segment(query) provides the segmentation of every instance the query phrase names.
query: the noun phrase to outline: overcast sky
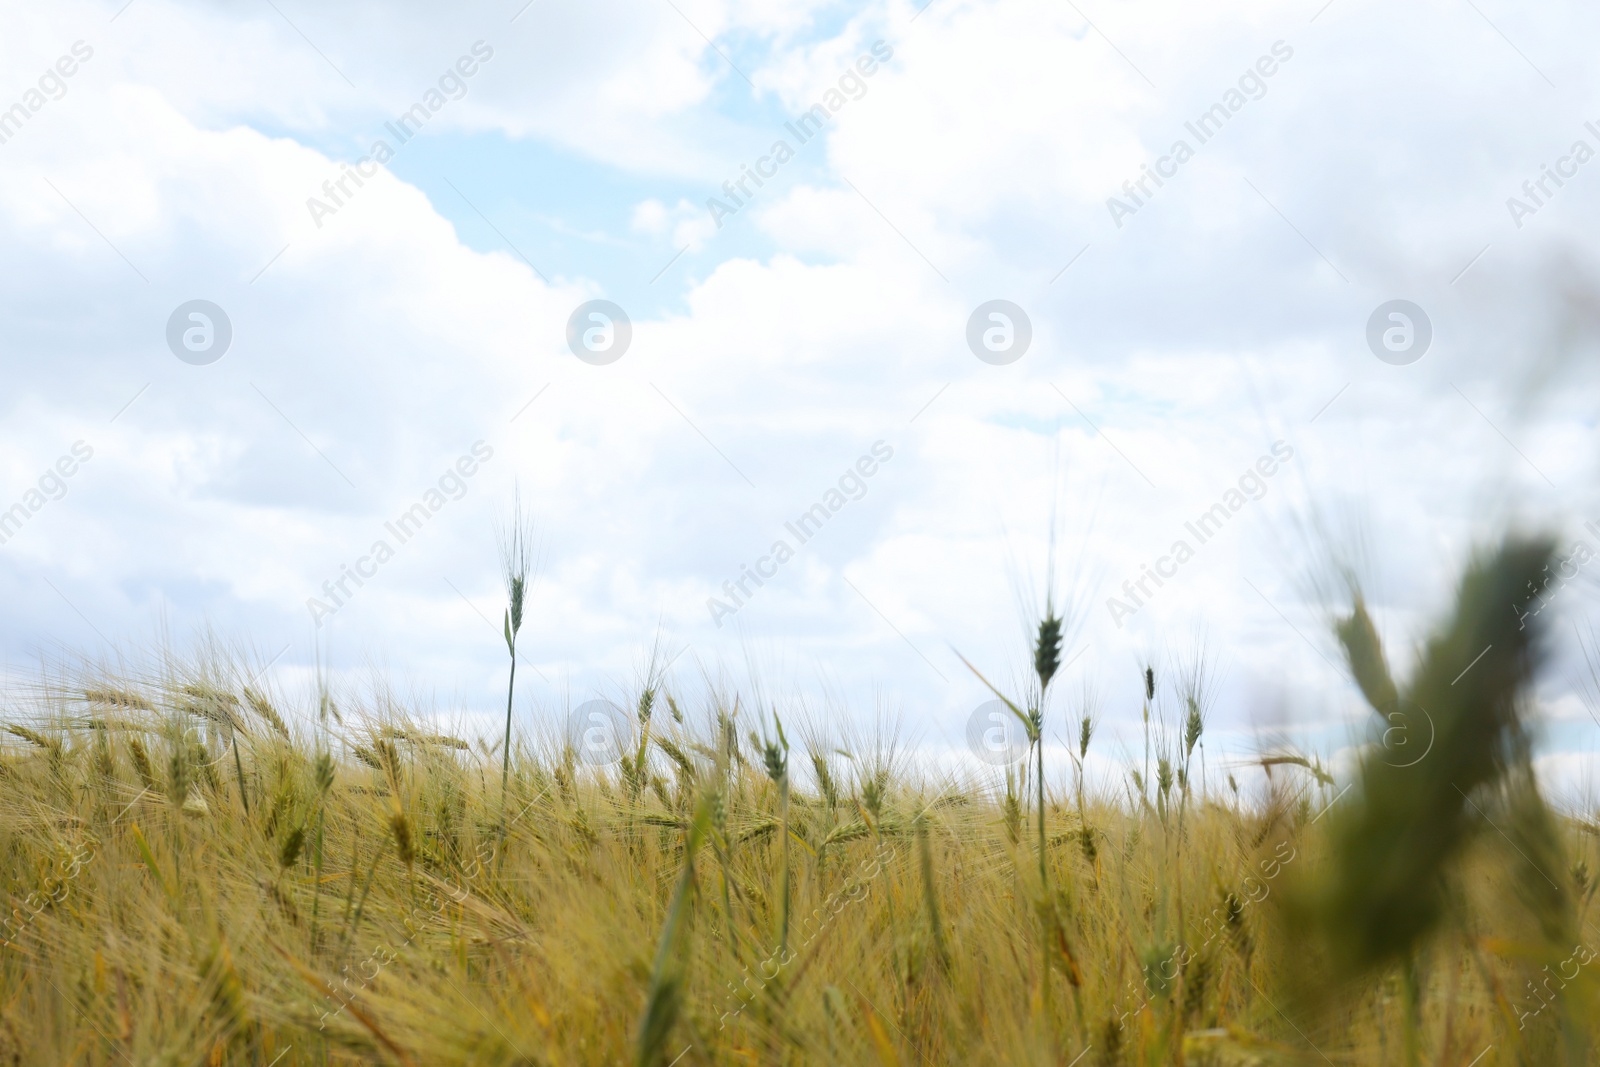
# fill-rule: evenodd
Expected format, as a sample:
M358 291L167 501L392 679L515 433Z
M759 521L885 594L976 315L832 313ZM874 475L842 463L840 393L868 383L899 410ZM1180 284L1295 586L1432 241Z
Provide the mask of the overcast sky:
M1044 599L1053 542L1056 591L1079 615L1049 730L1062 735L1085 683L1098 692L1107 760L1138 748L1138 670L1152 660L1165 680L1201 646L1215 666L1214 750L1238 757L1278 730L1333 754L1370 715L1343 676L1317 581L1334 557L1357 566L1397 664L1408 665L1472 550L1510 524L1600 546L1596 473L1593 232L1600 208L1600 121L1592 7L1483 0L1181 3L628 0L343 5L5 2L0 51L0 454L0 656L17 678L62 650L98 657L215 634L248 645L286 692L304 683L319 653L351 685L377 669L442 712L488 725L506 682L494 530L518 487L537 524L541 562L521 640L524 728L633 684L658 640L675 689L697 704L707 677L839 725L897 717L930 755L965 758L968 717L988 696L956 653L1009 686L1026 666L1023 625ZM1597 607L1587 570L1550 607L1559 655L1544 684L1546 770L1581 784L1596 728L1577 691L1570 650Z

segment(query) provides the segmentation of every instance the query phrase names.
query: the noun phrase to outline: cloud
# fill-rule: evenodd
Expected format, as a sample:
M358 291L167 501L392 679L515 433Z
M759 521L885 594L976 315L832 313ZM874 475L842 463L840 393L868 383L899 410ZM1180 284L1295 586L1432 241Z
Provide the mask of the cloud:
M950 650L1013 673L1023 667L1017 600L1041 583L1051 548L1083 578L1082 670L1101 677L1112 718L1131 714L1135 665L1205 637L1230 664L1221 716L1234 728L1277 685L1312 720L1346 692L1311 569L1330 546L1359 563L1397 654L1446 608L1462 560L1502 520L1530 526L1593 516L1592 373L1554 356L1564 329L1585 337L1590 256L1563 239L1594 219L1600 173L1583 172L1519 231L1502 203L1584 130L1527 60L1454 8L1395 13L1343 0L1310 24L1251 3L1081 15L1045 5L882 4L832 23L825 8L638 5L431 8L241 11L142 0L120 16L88 4L29 14L28 33L0 43L7 69L33 71L94 29L95 59L0 152L0 267L1 473L11 499L79 438L97 450L81 481L0 550L1 646L13 661L48 641L93 645L139 633L162 613L187 632L211 623L294 643L299 663L321 638L348 664L383 648L470 707L489 706L499 669L491 521L515 484L534 505L546 553L523 645L544 674L535 698L552 705L631 668L658 628L684 655L680 678L756 653L788 688L831 687L864 715L879 698L955 736L981 691ZM305 205L479 38L496 56L427 128L444 145L528 140L578 164L562 182L531 176L517 206L559 222L594 190L575 175L641 174L664 190L617 205L615 242L688 245L669 310L635 315L631 348L615 365L593 368L566 351L566 320L588 298L630 300L618 278L541 276L510 251L473 251L421 188L380 167L319 228ZM704 603L859 453L881 438L897 460L724 632L711 627ZM702 203L879 38L895 53L757 197L738 237L716 229ZM1110 583L1152 564L1277 439L1295 448L1294 465L1119 631L1104 612ZM495 449L481 475L318 634L305 603L478 440ZM1295 56L1119 229L1105 205L1281 39ZM1396 296L1419 302L1435 324L1434 349L1407 368L1380 363L1365 346L1366 318ZM235 332L228 355L206 368L174 360L162 333L174 307L199 297L224 307ZM1592 79L1576 48L1592 15L1564 5L1565 35L1506 19L1503 27L1567 94ZM964 337L973 308L1001 297L1031 316L1033 347L1005 368L976 360Z

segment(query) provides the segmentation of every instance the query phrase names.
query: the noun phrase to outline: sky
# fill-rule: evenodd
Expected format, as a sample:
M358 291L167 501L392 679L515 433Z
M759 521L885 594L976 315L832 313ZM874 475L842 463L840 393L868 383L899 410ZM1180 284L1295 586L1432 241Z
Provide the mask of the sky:
M14 692L63 657L146 670L155 648L240 647L255 684L303 694L322 669L352 694L383 683L465 730L495 731L508 671L496 537L518 496L534 523L538 565L519 642L518 732L533 735L592 699L626 701L654 662L691 709L737 690L749 722L771 710L844 738L897 722L906 744L934 762L976 764L967 742L991 695L972 668L1014 693L1030 664L1026 633L1046 603L1069 607L1069 639L1046 730L1057 755L1086 705L1101 718L1094 765L1106 776L1141 747L1141 669L1156 665L1163 715L1176 715L1172 683L1204 657L1213 698L1206 744L1219 769L1285 737L1338 764L1373 719L1343 671L1329 623L1348 603L1337 568L1355 573L1403 674L1473 552L1514 528L1600 549L1596 424L1594 223L1600 218L1600 85L1588 51L1600 14L1570 1L1530 8L1492 0L1171 3L627 0L414 4L66 2L0 8L0 516L0 663ZM1587 789L1597 762L1579 643L1595 616L1594 576L1583 567L1550 598L1550 661L1538 693L1542 772L1566 795Z

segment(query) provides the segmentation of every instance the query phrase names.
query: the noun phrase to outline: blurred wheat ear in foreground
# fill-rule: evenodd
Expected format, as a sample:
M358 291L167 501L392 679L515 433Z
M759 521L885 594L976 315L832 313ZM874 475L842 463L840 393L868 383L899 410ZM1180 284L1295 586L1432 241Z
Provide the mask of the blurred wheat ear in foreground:
M1217 745L1209 652L1059 705L1063 624L1051 604L1028 631L1026 691L1006 701L1031 745L1016 763L952 776L897 748L892 735L836 734L795 707L726 694L692 702L652 669L632 694L633 728L608 766L561 740L540 747L536 731L471 738L392 694L318 687L297 701L254 681L256 665L229 655L155 656L147 673L64 667L7 695L0 773L0 844L9 909L0 919L0 1065L636 1064L645 1067L711 1064L1438 1065L1587 1064L1600 1024L1593 902L1597 821L1548 808L1533 777L1528 717L1542 634L1526 600L1540 589L1550 543L1513 539L1469 564L1453 606L1405 680L1397 679L1360 596L1335 627L1357 688L1373 706L1371 737L1348 779L1328 756L1281 747L1224 763ZM520 604L516 566L508 567L507 649L514 667ZM1129 732L1109 778L1093 775L1094 759L1115 760L1119 722ZM1248 766L1267 788L1240 787Z
M1410 683L1402 688L1392 677L1374 624L1361 597L1337 628L1353 676L1377 717L1380 739L1363 757L1351 799L1329 815L1327 866L1304 880L1290 923L1315 929L1324 959L1299 975L1297 984L1323 993L1391 968L1405 986L1405 1059L1420 1063L1422 988L1434 936L1446 925L1455 936L1479 941L1468 950L1480 965L1484 917L1469 907L1470 880L1481 872L1481 862L1499 862L1507 873L1519 926L1538 930L1515 955L1557 961L1579 946L1578 913L1559 823L1545 805L1535 784L1526 716L1540 656L1541 622L1527 607L1543 590L1553 549L1552 541L1512 539L1474 560L1461 581L1453 614L1427 643ZM1562 1031L1561 1051L1571 1063L1587 1063L1588 1038L1571 1013L1591 1010L1593 1001L1562 994L1550 1014ZM1516 1014L1502 989L1493 988L1497 1010Z

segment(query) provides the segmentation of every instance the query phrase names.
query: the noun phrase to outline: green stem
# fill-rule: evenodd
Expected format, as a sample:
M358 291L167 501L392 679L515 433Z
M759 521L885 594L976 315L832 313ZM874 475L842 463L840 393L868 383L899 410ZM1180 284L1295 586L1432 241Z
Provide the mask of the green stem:
M1046 837L1042 738L1036 742L1037 752L1036 764L1037 776L1037 807L1039 850L1039 864L1042 890L1048 893L1048 877L1046 859Z
M353 914L347 924L341 942L341 947L339 955L335 962L336 966L342 963L355 932L359 925L364 908L379 862L387 850L389 839L385 838L379 846L366 877Z
M511 658L506 717L506 726L504 742L502 784L502 836L505 831L506 800L508 787L511 732L515 671L516 664L514 642L510 645Z
M1050 1008L1050 939L1052 932L1051 919L1053 904L1050 897L1046 856L1046 831L1045 827L1042 731L1037 731L1033 740L1036 750L1036 784L1040 887L1040 915L1042 930L1042 1005L1048 1017L1053 1018Z
M1408 957L1404 965L1404 986L1405 996L1403 1021L1404 1061L1407 1067L1414 1067L1421 1063L1420 1003L1421 988L1416 959L1414 955Z
M786 774L780 783L780 796L783 840L782 857L783 864L781 890L782 895L780 929L780 960L787 958L787 943L790 915L790 855L789 832L789 787Z
M314 896L310 935L311 952L314 956L317 951L317 933L323 865L323 844L325 821L325 800L324 806L319 808L315 850L316 854L315 865Z
M242 762L237 741L237 737L235 734L232 744L242 802L245 814L249 815L249 807L245 779L242 768Z
M731 905L730 884L731 876L729 870L726 840L720 833L713 839L721 871L721 885L724 909L730 947L736 961L739 957L740 946L738 942L734 916Z

